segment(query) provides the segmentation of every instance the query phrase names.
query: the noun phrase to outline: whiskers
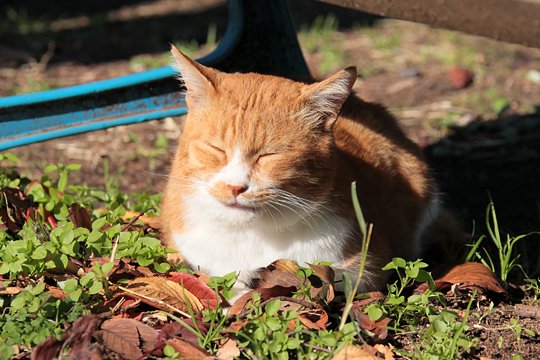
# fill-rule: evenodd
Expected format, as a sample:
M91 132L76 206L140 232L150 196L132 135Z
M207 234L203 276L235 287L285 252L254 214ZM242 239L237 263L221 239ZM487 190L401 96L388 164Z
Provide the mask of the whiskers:
M266 204L271 207L281 215L285 219L291 215L286 212L291 212L295 214L300 218L301 222L307 225L313 233L317 233L315 226L319 227L322 223L327 229L336 227L337 224L342 225L342 219L333 213L335 212L323 202L318 202L309 200L281 189L272 189L271 192L272 196L267 199Z
M195 190L205 186L205 182L201 180L192 177L175 175L167 174L163 174L146 171L146 173L153 176L160 177L166 179L171 179L180 180L174 183L174 187L179 187Z

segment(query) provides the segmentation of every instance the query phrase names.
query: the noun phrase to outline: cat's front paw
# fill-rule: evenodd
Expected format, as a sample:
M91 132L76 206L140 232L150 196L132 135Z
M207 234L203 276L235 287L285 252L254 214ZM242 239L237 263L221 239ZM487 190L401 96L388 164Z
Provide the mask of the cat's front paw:
M176 253L169 253L167 256L167 260L170 264L175 266L184 261L184 257L178 252L174 252Z
M233 294L232 298L227 301L231 304L231 305L235 303L238 299L247 293L251 290L252 290L250 286L249 286L245 283L243 281L237 280L237 281L233 286Z

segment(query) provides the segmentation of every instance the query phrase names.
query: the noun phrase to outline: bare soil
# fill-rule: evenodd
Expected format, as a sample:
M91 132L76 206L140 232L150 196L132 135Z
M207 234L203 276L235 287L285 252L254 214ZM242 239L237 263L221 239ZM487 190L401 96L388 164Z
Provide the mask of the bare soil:
M315 2L302 0L292 2L292 11L299 29L308 28L319 15L334 13L339 24L327 41L339 49L341 56L328 67L327 42L305 51L305 57L315 76L321 77L348 65L356 65L361 75L354 89L365 99L385 104L400 118L407 133L424 148L448 205L458 214L466 230L471 232L475 223L477 233L483 233L484 211L490 197L494 200L503 230L520 233L540 230L540 116L533 107L540 104L540 82L533 77L540 71L540 50L447 31L407 22L381 19ZM99 2L83 5L63 1L50 5L36 0L27 2L7 1L0 4L0 16L17 9L16 28L0 27L0 96L78 84L127 74L146 69L132 59L143 54L159 63L171 42L196 40L202 45L207 41L208 24L215 24L218 38L223 34L226 24L226 5L220 0ZM102 187L104 183L104 169L108 166L124 191L159 192L167 175L170 159L182 127L183 118L169 118L142 124L120 127L36 144L11 150L22 159L19 170L38 178L44 165L57 162L82 164L82 170L73 175L72 181ZM531 359L540 357L540 338L521 334L521 339L508 327L510 318L517 318L521 326L539 333L538 319L516 315L514 305L501 301L473 332L481 339L481 350L469 356L475 358L510 359L515 352ZM475 79L471 86L456 88L447 75L454 65L472 71ZM538 274L538 237L531 237L521 250L527 266ZM201 46L196 55L210 51L209 46ZM406 339L395 339L406 347Z

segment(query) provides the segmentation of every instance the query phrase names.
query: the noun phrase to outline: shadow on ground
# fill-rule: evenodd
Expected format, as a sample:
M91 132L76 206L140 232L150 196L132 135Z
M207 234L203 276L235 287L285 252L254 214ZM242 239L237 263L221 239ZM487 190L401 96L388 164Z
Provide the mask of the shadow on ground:
M502 232L516 235L539 231L540 227L540 106L536 112L524 115L508 115L492 121L475 121L463 127L455 128L451 134L426 149L426 156L437 178L447 203L459 216L467 231L472 232L475 227L475 234L487 234L486 223L486 209L491 197L495 206L499 225ZM521 245L520 254L533 269L527 269L530 275L539 273L540 243L540 236L536 234L527 238Z

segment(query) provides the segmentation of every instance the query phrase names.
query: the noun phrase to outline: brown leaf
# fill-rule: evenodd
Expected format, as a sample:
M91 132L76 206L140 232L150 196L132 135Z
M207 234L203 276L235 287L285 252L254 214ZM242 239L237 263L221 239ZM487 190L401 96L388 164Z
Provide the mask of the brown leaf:
M237 343L236 339L232 338L226 338L224 342L220 343L220 345L217 351L217 359L222 360L231 360L236 358L240 356L240 350Z
M16 295L20 293L23 289L23 288L11 286L4 286L3 283L0 283L0 295Z
M305 327L309 329L320 330L327 328L329 316L320 305L315 305L315 307L311 309L307 309L298 311L299 319Z
M52 360L57 358L63 345L63 342L58 340L54 337L50 337L35 347L33 351L31 356L31 360Z
M471 289L486 290L501 294L503 294L507 292L503 289L492 271L481 263L473 262L467 262L455 266L443 276L435 281L436 286L438 290L448 287L449 285L458 284L459 289ZM428 289L428 284L421 284L414 292L422 292Z
M355 305L358 307L362 307L362 308L371 303L377 301L384 300L385 297L383 293L378 291L368 292L362 295L368 295L365 297L354 301L353 305Z
M386 317L381 318L376 321L372 321L366 313L360 312L355 312L355 317L360 327L365 330L372 332L376 337L377 339L382 340L386 339L388 332L388 325L391 320L390 318Z
M213 309L217 308L218 303L218 299L215 291L211 289L208 285L204 283L195 276L190 274L177 272L171 272L168 277L168 279L177 283L181 285L199 299L205 308L209 308Z
M361 328L370 332L374 334L378 340L383 340L388 336L388 331L387 327L391 319L387 317L384 317L376 321L372 321L367 314L364 313L364 308L369 304L373 302L383 300L385 296L380 292L370 292L366 298L359 300L354 301L353 304L352 311L354 315L357 322Z
M101 327L100 335L104 345L110 350L115 352L124 358L129 359L138 359L145 355L145 353L154 349L158 335L158 331L143 323L132 319L111 319L104 322Z
M188 342L181 339L176 338L174 339L169 339L165 344L172 346L180 355L180 359L201 360L214 359L212 356L200 348Z
M389 346L381 344L375 344L374 347L378 352L384 355L384 359L387 360L394 360L394 354L392 350Z
M89 214L86 208L81 207L76 204L72 204L69 209L69 213L68 218L77 228L82 227L92 231L92 222Z
M0 223L3 224L3 227L9 229L10 231L17 232L21 229L26 220L26 213L31 206L30 202L26 196L20 189L5 187L0 190L0 196L3 201L3 206L0 210Z
M138 298L145 303L160 309L168 311L175 311L186 312L190 307L192 311L197 312L205 308L205 305L195 295L181 285L175 282L162 277L146 277L142 278L137 278L131 281L125 289L130 296Z
M131 220L139 216L140 217L136 220L145 224L146 225L155 229L160 229L160 217L156 216L152 216L146 215L138 216L142 213L138 212L135 212L127 210L126 210L125 214L121 217L122 219L127 220Z
M236 301L231 307L229 313L229 317L240 315L242 311L246 305L252 298L253 293L257 292L261 294L261 301L264 301L274 297L285 296L289 296L297 289L294 287L284 287L280 285L269 288L264 288L256 290L252 290L243 295L239 298Z
M356 346L351 344L348 344L338 352L331 360L380 360L379 358L363 347Z
M331 266L327 265L323 265L309 264L308 265L322 281L322 283L320 287L320 291L312 291L312 298L319 299L324 299L328 304L333 300L335 296L334 287L335 273ZM315 285L312 280L312 285L316 286Z
M48 286L47 289L50 295L58 299L63 300L68 296L68 294L64 292L64 291L57 287L52 286Z
M289 260L278 260L266 267L259 270L259 275L260 279L256 289L267 288L271 288L275 286L290 287L298 287L302 285L305 280L299 278L296 274L298 267L295 263Z
M77 319L72 326L67 328L60 341L52 337L37 346L32 353L32 360L46 360L56 358L63 346L71 346L70 358L83 360L90 359L101 359L101 354L98 348L91 343L91 340L96 331L95 331L101 320L97 315L89 315Z
M196 315L196 321L192 318L183 319L184 323L176 322L172 322L167 324L161 328L160 333L158 337L158 343L161 344L165 343L168 340L174 338L181 337L182 340L189 342L198 347L198 336L185 326L186 325L194 329L198 329L203 335L206 335L208 331L208 325L203 321L202 316Z
M307 265L313 270L314 270L318 277L322 280L329 283L333 284L334 282L335 277L335 273L331 266L327 265L322 265L312 264L308 263Z

